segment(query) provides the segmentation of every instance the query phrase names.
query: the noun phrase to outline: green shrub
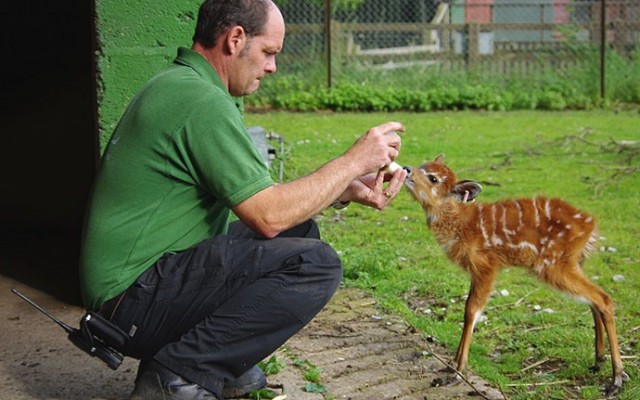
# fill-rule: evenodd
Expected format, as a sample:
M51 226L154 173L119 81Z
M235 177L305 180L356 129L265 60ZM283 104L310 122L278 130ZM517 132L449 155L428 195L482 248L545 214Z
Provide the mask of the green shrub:
M278 74L263 80L261 89L254 95L246 98L247 105L253 108L298 111L330 110L356 112L404 111L465 110L498 110L502 111L523 110L587 110L610 103L640 103L640 55L634 54L630 57L624 57L610 51L607 56L606 87L606 99L600 99L599 53L592 51L583 51L584 63L571 67L559 68L545 67L541 73L527 72L507 76L486 72L448 72L432 68L418 67L387 71L369 68L340 66L339 70L344 71L330 88L326 88L324 65L284 74Z

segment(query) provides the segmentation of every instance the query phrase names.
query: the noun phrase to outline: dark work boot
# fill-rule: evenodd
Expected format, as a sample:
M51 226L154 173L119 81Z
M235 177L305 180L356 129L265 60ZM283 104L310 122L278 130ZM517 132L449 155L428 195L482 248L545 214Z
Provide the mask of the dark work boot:
M129 400L220 400L217 396L196 384L190 382L181 377L159 363L153 360L148 362L141 362L135 384L135 388Z
M255 366L236 379L225 383L222 394L224 399L230 399L243 397L253 390L258 390L266 386L267 383L265 375L259 367Z

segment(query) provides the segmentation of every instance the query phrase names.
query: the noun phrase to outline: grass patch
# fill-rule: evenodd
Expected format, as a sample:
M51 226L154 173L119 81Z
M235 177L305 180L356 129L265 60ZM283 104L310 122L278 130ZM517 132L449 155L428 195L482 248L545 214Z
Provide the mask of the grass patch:
M366 129L388 120L402 121L407 127L399 160L400 164L416 166L442 152L458 177L493 183L485 185L479 200L491 201L506 197L544 195L559 196L599 218L602 251L596 252L585 264L585 273L613 297L616 307L616 321L626 371L631 377L619 399L634 399L640 397L638 346L640 323L640 300L638 294L640 251L639 160L632 152L600 146L615 140L640 141L639 116L637 111L618 112L598 110L578 112L472 112L339 114L335 113L267 113L246 115L247 125L259 125L283 135L286 141L285 179L292 179L312 171L330 158L338 156ZM602 397L598 386L609 381L611 370L609 362L599 373L588 372L593 360L593 324L589 309L544 286L521 269L504 269L496 283L497 294L491 298L485 312L487 320L477 325L470 352L470 368L503 389L509 399L533 399L556 398L596 399ZM464 298L468 291L469 281L465 274L445 258L426 226L422 211L406 192L401 194L383 213L355 204L341 211L327 210L317 218L324 238L340 252L345 270L344 284L369 290L386 309L401 316L420 331L447 345L454 352L460 337ZM616 176L619 167L636 168L636 172Z

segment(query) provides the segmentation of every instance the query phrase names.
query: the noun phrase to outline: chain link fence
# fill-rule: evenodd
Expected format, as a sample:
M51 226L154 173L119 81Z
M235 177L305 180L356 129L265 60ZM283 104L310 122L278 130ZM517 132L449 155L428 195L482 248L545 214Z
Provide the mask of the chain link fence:
M606 77L607 72L626 63L637 63L640 40L640 0L348 0L276 0L287 22L287 35L284 49L279 59L279 76L302 75L307 83L330 86L348 82L362 84L380 85L380 71L385 71L384 85L412 86L417 84L416 76L474 75L497 80L515 76L532 80L550 73L571 80L579 69L602 95L608 94L606 85L615 86L615 76ZM373 81L366 77L379 77Z

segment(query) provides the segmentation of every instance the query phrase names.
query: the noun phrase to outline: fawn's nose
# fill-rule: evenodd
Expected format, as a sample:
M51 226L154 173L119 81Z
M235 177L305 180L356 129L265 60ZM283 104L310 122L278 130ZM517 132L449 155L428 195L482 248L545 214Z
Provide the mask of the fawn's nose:
M408 166L403 166L403 168L406 172L407 170L407 175L410 175L412 171L412 168Z

